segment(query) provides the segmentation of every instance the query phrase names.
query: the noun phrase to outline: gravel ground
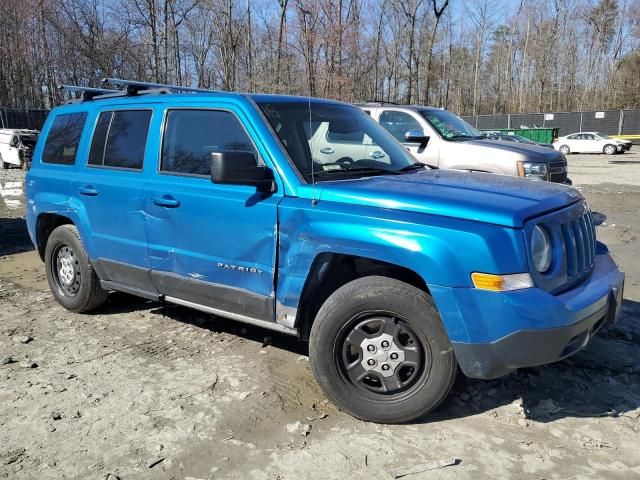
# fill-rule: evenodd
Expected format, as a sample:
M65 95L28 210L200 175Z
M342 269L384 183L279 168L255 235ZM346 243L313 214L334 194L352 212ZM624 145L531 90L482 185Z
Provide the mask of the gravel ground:
M288 337L183 308L150 302L122 294L113 294L106 306L92 315L72 314L62 309L49 293L42 264L30 244L24 223L23 174L19 170L0 171L0 436L0 478L153 479L226 478L235 479L390 478L395 469L425 464L433 469L408 475L407 479L481 478L568 479L640 479L640 260L639 256L640 156L636 153L613 157L569 155L570 175L594 209L608 215L598 232L628 276L621 322L601 332L584 351L558 364L519 371L499 380L487 382L459 378L450 397L434 415L412 425L384 426L357 421L328 404L312 378L304 345Z

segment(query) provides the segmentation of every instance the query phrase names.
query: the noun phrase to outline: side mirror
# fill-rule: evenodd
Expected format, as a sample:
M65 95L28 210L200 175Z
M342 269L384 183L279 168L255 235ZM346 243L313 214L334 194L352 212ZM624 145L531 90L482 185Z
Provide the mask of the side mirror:
M249 185L256 186L259 192L273 192L274 182L273 172L267 167L258 165L256 155L250 152L242 151L227 151L225 152L217 152L211 153L211 169L210 173L212 182L219 184L242 185Z
M426 135L423 130L417 129L406 131L405 136L405 141L408 143L418 143L423 146L427 145L430 139L430 137Z

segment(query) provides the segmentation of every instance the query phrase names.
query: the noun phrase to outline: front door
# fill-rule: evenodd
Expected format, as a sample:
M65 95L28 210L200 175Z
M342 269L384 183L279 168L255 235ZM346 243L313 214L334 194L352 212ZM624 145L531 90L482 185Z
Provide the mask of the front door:
M413 114L408 112L390 109L385 109L380 113L378 121L384 127L413 154L415 158L424 164L437 167L439 163L439 148L437 135L417 113ZM406 142L405 135L409 130L421 130L431 139L426 145Z
M209 108L169 109L165 112L164 131L158 170L150 179L146 203L148 239L153 281L159 291L172 300L176 299L253 319L270 321L274 320L274 278L277 236L277 207L282 193L261 194L253 186L213 184L210 178L211 153L225 151L250 151L261 159L266 152L251 141L248 131L251 127L241 113L233 109L213 109Z

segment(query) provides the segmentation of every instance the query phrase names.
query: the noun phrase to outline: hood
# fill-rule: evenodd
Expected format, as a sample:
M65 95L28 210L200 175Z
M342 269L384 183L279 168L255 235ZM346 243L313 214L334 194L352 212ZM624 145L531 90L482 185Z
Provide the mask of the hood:
M513 227L522 227L527 219L575 203L584 197L577 190L563 185L508 176L447 170L428 170L412 174L373 177L316 184L323 187L318 196L320 201L330 201L443 216Z
M482 155L480 150L484 150L487 154L489 148L492 155L513 158L514 154L520 157L518 160L522 160L542 162L549 162L562 160L562 155L558 152L542 146L512 142L503 142L487 139L476 139L474 140L451 142L461 146L456 148L467 150L469 154Z

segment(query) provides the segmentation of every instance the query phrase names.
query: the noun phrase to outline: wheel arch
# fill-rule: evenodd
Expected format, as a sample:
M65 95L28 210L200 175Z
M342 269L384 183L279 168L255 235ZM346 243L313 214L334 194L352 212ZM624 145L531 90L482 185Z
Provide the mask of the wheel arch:
M36 222L36 244L39 256L44 262L45 251L48 239L52 232L61 225L67 225L65 224L75 225L70 217L56 213L42 213L38 215Z
M373 258L349 254L324 252L317 255L313 261L302 291L296 318L296 325L301 339L307 340L314 320L320 308L331 295L341 287L356 279L374 275L392 278L404 282L430 294L429 287L423 278L415 271L403 266Z

